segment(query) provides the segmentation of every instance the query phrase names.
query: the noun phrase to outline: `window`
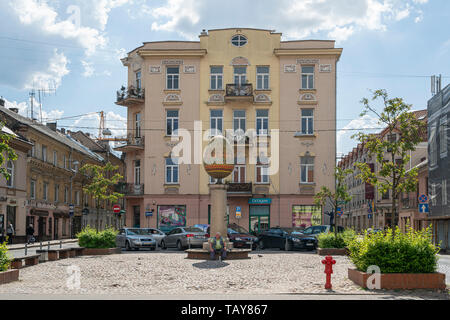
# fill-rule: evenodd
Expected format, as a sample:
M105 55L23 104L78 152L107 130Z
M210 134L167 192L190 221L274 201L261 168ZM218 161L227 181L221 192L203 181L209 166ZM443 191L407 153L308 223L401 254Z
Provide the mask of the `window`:
M54 188L54 201L57 202L59 201L59 185L55 185Z
M136 160L134 166L134 179L135 185L140 185L141 173L141 168L140 164L141 164L140 160Z
M312 157L307 156L305 157L301 157L301 183L314 183L314 158Z
M178 184L179 182L179 167L178 162L176 159L168 158L166 160L166 184Z
M31 141L32 145L31 154L32 157L36 157L36 148L35 150L36 142L32 140Z
M447 116L444 116L444 117L440 119L439 125L439 129L440 149L440 157L443 158L447 156L448 145L447 138Z
M246 181L246 166L235 166L235 168L233 172L233 183L245 183Z
M237 87L246 83L246 75L247 67L243 66L238 66L240 67L234 67L234 83Z
M268 166L266 165L257 165L256 168L256 183L259 184L267 184L269 183Z
M43 200L46 200L47 202L48 198L48 183L44 183L43 186Z
M42 161L46 162L47 160L47 147L43 145L42 146Z
M234 133L237 134L245 133L246 131L246 114L245 110L234 110L233 113L233 125Z
M135 138L141 138L141 113L136 113L135 116Z
M223 110L210 110L210 123L211 135L216 136L214 135L219 135L222 133L223 127Z
M70 188L66 187L64 189L64 203L65 203L67 204L69 199L68 198L69 189Z
M136 71L136 87L137 89L141 89L142 87L141 72L142 71L138 71L137 73Z
M57 164L58 161L57 156L57 151L54 151L53 154L53 165L56 166L57 166L58 162Z
M312 109L302 109L301 114L301 133L304 135L310 135L314 134L314 110Z
M269 110L265 109L266 110L256 110L256 125L257 135L267 135L268 133L268 127L269 117L268 119Z
M14 185L15 172L14 167L14 162L10 160L7 162L7 166L6 168L7 172L10 176L6 183L7 187L12 188Z
M210 89L213 90L222 90L223 88L223 67L221 66L211 66L210 69Z
M237 35L233 36L231 41L232 45L237 47L241 47L247 44L248 41L246 37L242 35Z
M179 111L177 110L167 110L166 113L166 135L168 136L172 136L176 135L174 133L179 127Z
M68 169L67 164L67 158L65 154L63 157L64 167L64 169Z
M269 67L265 66L261 66L256 68L257 70L257 90L269 90Z
M314 66L302 66L302 89L314 89Z
M448 180L444 179L442 181L442 205L445 206L446 206L448 201L447 200L447 181Z
M36 197L36 181L34 180L30 180L30 197L31 199L35 199Z
M179 88L179 67L167 67L167 89L170 90L178 90Z
M79 191L75 191L75 205L78 205L76 206L80 205L80 193Z
M86 192L84 195L84 206L87 207L89 206L89 196Z

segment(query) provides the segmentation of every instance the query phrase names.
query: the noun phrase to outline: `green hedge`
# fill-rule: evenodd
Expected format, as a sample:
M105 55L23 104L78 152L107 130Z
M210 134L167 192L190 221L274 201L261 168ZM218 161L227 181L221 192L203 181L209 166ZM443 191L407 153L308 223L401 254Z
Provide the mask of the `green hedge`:
M436 271L438 258L439 247L432 243L432 236L431 227L421 231L416 231L410 228L408 232L402 233L397 226L395 232L391 229L373 234L366 233L363 237L356 238L349 243L350 258L358 270L363 272L367 271L368 267L374 265L379 267L382 273L432 273Z
M334 232L324 233L318 235L318 242L319 248L346 248L349 244L356 236L356 234L354 230L348 229L341 233L338 233L336 238Z
M96 232L96 229L91 228L88 226L76 235L78 239L80 247L91 248L116 248L116 237L119 232L111 228Z
M12 261L8 251L7 244L5 241L4 243L0 244L0 272L8 270Z

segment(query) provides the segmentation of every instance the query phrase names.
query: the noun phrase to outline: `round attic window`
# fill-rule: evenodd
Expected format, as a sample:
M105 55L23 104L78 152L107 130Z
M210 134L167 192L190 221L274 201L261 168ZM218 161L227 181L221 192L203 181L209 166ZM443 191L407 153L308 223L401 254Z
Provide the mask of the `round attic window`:
M232 41L231 42L234 46L239 47L241 47L247 44L248 41L246 37L242 35L236 35L232 37Z

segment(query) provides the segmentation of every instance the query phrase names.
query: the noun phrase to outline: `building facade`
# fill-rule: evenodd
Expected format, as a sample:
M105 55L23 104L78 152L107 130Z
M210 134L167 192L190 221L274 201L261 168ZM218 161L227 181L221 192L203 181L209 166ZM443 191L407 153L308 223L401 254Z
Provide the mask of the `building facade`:
M429 174L430 208L429 222L433 225L434 234L436 243L441 243L441 249L448 251L450 248L450 230L449 226L450 222L450 210L449 193L447 185L450 183L450 158L449 150L450 132L449 128L450 112L450 84L434 96L428 103L428 115L429 119L428 126L428 140L429 146L428 150L429 162L428 166Z
M209 184L213 183L203 168L203 153L213 137L220 134L225 135L233 146L235 172L225 181L228 185L228 220L256 232L278 225L288 227L325 223L321 208L314 207L313 197L322 185L334 189L333 174L336 150L335 137L336 109L336 66L343 49L334 48L334 41L281 41L281 34L270 30L250 29L221 29L201 32L200 41L191 42L177 41L150 42L130 52L123 62L128 69L128 86L117 93L117 104L128 108L128 142L118 150L126 153L127 199L127 225L167 229L179 225L205 224L210 222ZM177 152L181 145L184 151Z

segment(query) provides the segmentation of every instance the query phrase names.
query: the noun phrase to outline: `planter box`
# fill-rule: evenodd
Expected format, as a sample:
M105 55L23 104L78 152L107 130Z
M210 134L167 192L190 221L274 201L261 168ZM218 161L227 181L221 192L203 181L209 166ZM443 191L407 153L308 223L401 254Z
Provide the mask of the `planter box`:
M0 285L2 284L6 284L11 282L18 281L19 279L19 270L17 269L14 269L3 272L0 272Z
M349 255L349 252L347 248L319 248L317 251L320 256L329 256L327 255L336 256L344 256Z
M101 248L85 248L83 251L83 255L104 255L119 254L122 252L121 248L105 248L107 249Z
M446 289L445 274L441 273L424 273L420 274L402 273L394 273L390 274L381 274L380 289L402 289L406 290L415 289ZM367 288L367 279L372 275L357 270L348 268L348 278L363 288Z

